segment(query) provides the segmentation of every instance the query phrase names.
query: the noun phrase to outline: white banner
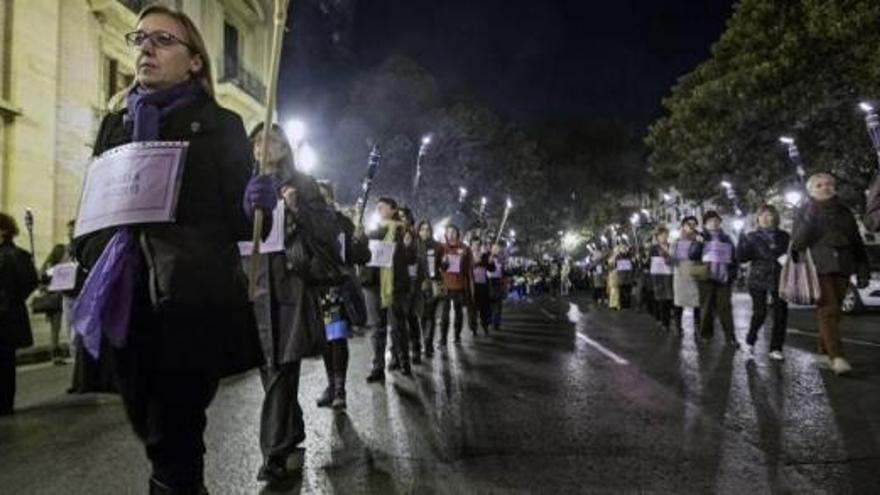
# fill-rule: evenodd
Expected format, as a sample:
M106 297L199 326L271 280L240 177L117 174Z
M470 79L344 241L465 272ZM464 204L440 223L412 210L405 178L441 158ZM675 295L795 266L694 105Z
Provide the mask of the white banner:
M110 227L143 223L162 223L174 221L188 143L178 142L151 141L126 144L107 151L93 161L87 169L76 220L75 231L76 237Z
M449 273L457 274L461 272L461 262L462 256L458 254L447 254L446 257L448 263L448 267L446 271Z
M621 271L632 271L633 267L632 261L628 259L621 259L616 261L616 270Z
M286 208L283 200L279 200L272 214L272 228L269 235L264 241L260 243L260 253L265 254L279 252L284 249L285 219L285 214ZM238 243L239 251L241 256L250 256L253 252L253 245L252 241L242 241Z
M369 246L372 256L371 260L367 266L383 268L391 268L393 265L393 259L396 247L395 242L390 242L378 240L369 240Z
M651 257L650 273L656 275L672 275L672 268L667 261L665 257L659 256Z
M716 241L712 241L705 243L702 260L705 263L710 263L729 264L732 262L733 246L724 242Z
M78 268L78 264L73 262L59 264L52 267L51 280L48 289L51 292L61 292L73 290L76 286L76 276Z

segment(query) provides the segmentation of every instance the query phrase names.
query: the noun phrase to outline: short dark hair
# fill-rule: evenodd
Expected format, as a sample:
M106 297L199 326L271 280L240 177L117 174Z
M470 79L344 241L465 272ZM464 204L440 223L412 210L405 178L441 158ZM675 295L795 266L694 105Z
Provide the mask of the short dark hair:
M380 203L384 203L391 207L392 209L397 210L398 208L398 204L396 200L390 197L386 196L382 196L377 199L377 204Z
M0 231L3 231L3 240L5 241L10 240L19 235L19 229L17 223L13 217L9 214L0 212Z
M764 213L768 213L772 215L773 219L773 224L776 228L779 226L781 219L779 211L773 205L765 204L758 209L756 216L760 217Z
M706 212L705 212L702 218L702 222L704 226L709 220L714 219L722 220L722 217L714 210L710 210Z
M685 216L681 221L680 225L683 226L690 222L693 222L699 224L699 220L694 216L692 215L688 215L690 216Z

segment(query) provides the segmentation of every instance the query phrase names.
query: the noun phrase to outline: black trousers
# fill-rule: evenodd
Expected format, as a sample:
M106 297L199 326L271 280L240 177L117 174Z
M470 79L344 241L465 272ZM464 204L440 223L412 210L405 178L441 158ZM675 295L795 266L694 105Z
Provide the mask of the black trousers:
M673 311L672 309L673 305L671 300L654 300L654 315L664 328L669 329L670 325L670 321Z
M460 337L463 327L464 306L466 297L465 291L448 291L448 294L443 298L441 308L441 340L444 344L447 341L450 321L450 306L454 314L454 334L456 339L460 339Z
M619 285L621 309L628 309L632 307L632 285Z
M474 303L475 311L480 325L487 333L491 320L491 301L489 296L490 295L488 282L487 284L474 284ZM474 321L472 330L476 333L477 329L476 321L475 323Z
M679 306L674 306L673 311L676 327L679 331L683 331L682 324L684 308ZM701 317L701 311L699 307L695 307L693 310L693 314L694 326L695 330L699 328L699 324Z
M265 394L261 411L260 426L260 445L264 459L276 458L284 460L294 452L299 444L305 440L305 429L302 410L298 402L298 396L301 362L296 361L273 367L263 366L260 371L261 380Z
M423 311L421 317L421 326L424 339L424 348L426 353L432 353L434 345L436 326L436 315L438 306L440 302L439 298L427 293L423 293L424 303Z
M372 335L373 353L373 371L384 371L385 365L385 356L388 340L388 327L390 321L393 356L401 366L407 367L410 365L409 338L406 307L406 295L396 295L390 307L380 308L379 315L379 324Z
M5 413L11 413L13 409L16 390L16 349L10 346L0 345L0 414Z
M787 329L788 311L787 303L780 297L777 291L771 291L756 289L749 289L753 304L753 311L749 331L747 337L747 344L753 346L757 340L758 332L765 322L767 317L768 309L768 296L770 300L770 306L773 311L773 317L771 331L770 351L781 351L784 344Z
M206 411L216 393L219 380L215 375L194 366L186 369L172 369L162 364L169 352L173 333L187 330L164 325L152 311L142 307L136 297L136 307L132 317L132 326L126 346L119 350L106 345L102 347L102 352L112 352L111 358L117 382L130 423L143 444L152 466L152 478L170 489L172 493L199 493L203 485L204 459L205 448L203 437L207 422Z

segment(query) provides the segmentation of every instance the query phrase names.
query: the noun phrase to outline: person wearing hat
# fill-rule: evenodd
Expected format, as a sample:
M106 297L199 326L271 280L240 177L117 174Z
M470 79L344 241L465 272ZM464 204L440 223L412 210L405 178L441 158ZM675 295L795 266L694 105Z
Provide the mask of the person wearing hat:
M740 347L735 335L731 301L732 295L732 287L738 271L733 240L721 228L723 218L715 211L708 211L702 216L703 231L697 235L695 241L690 247L690 260L703 262L706 272L698 277L699 295L701 311L700 330L700 342L705 343L709 342L713 335L716 316L720 321L727 343L735 349Z

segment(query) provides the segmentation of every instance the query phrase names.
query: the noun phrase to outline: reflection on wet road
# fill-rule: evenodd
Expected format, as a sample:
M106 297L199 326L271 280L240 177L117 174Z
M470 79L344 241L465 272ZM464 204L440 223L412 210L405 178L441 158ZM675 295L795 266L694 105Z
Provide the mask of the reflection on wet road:
M794 492L875 493L880 485L880 348L851 345L848 351L858 373L844 380L816 369L811 351L816 344L808 328L790 336L785 363L770 363L763 346L753 362L718 342L695 346L687 319L685 336L662 334L644 314L595 310L578 297L569 300L544 299L510 304L503 330L487 337L466 337L461 345L449 345L417 369L412 379L395 375L383 386L365 385L370 350L364 338L353 339L348 412L343 415L315 408L314 401L325 385L322 364L312 360L303 367L301 394L308 429L306 467L303 478L279 493L609 493L617 492L690 493ZM129 432L119 402L113 397L63 397L68 369L39 367L20 372L22 414L0 421L0 486L12 493L132 493L140 490L148 468L138 445ZM257 375L251 374L225 382L210 411L207 471L211 493L259 493L260 485L253 479L260 462L257 440L257 419L262 393ZM737 327L744 331L748 308L737 308Z

